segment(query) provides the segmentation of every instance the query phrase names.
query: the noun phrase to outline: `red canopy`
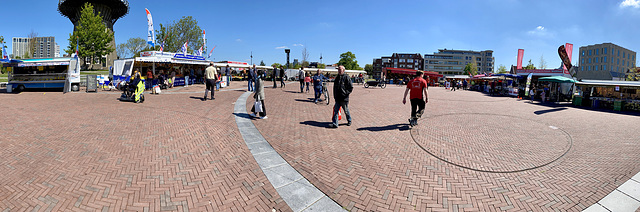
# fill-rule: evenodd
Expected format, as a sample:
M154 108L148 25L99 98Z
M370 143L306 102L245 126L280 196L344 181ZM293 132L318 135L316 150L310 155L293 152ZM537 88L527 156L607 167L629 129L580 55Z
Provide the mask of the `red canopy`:
M415 74L417 70L410 69L392 68L385 68L386 70L391 72L392 73L405 74L414 75ZM439 74L436 72L424 71L424 74L430 77L443 77L443 75Z

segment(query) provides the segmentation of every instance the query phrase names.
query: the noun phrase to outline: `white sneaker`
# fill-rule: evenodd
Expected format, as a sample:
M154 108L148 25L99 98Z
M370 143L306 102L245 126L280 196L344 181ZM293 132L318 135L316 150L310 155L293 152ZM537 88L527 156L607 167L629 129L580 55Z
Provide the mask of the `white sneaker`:
M260 119L267 119L269 117L265 116L264 117L260 117Z
M256 118L257 116L253 113L251 113L250 116Z

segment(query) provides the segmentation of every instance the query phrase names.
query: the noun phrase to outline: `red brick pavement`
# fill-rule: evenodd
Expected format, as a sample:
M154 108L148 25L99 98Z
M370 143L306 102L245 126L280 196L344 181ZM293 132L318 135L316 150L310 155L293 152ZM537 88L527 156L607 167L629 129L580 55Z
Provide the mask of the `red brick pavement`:
M264 175L248 150L237 129L233 113L233 105L242 91L225 91L216 93L216 100L203 102L199 99L203 96L204 86L198 85L186 88L176 88L159 95L147 95L145 103L137 104L115 100L120 96L113 92L63 94L59 92L25 92L21 94L0 94L2 119L0 128L0 210L69 211L125 210L131 211L269 211L273 208L285 211L291 210L280 197ZM244 87L246 83L234 83L231 88Z
M331 129L325 127L330 123L331 106L312 104L309 99L314 94L298 94L296 86L289 86L284 90L266 88L266 105L269 119L253 121L263 135L285 159L315 185L345 208L352 211L549 211L579 211L595 203L639 171L640 151L638 117L569 107L548 107L509 97L489 97L477 92L465 91L447 91L442 88L431 88L427 112L418 126L411 130L406 127L410 106L401 104L404 88L390 85L385 89L356 87L351 97L350 107L354 125ZM422 149L419 145L436 155L453 163L448 163L436 158ZM455 165L461 165L484 170L475 171ZM486 171L516 171L512 173L494 173Z

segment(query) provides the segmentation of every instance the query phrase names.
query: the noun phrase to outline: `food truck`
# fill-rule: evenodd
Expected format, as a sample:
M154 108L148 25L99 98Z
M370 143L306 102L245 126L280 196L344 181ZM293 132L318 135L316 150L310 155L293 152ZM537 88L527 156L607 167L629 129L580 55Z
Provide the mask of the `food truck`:
M80 67L77 58L65 57L63 58L43 58L35 59L13 60L9 63L4 63L3 66L7 68L8 74L7 92L21 92L27 89L50 88L57 88L64 89L65 93L71 89L75 91L79 90L80 78Z

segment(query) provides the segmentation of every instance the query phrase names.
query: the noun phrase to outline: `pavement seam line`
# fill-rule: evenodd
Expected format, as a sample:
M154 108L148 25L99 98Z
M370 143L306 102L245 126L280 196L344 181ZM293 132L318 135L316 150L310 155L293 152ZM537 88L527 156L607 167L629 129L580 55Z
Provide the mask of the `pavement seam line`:
M300 203L300 198L304 199L303 202L310 202L310 204L304 204L304 207L298 211L303 211L311 207L324 197L327 197L333 204L329 206L344 211L344 209L340 205L316 187L301 174L290 165L271 145L262 135L262 133L258 130L250 119L240 115L248 115L246 108L246 104L248 97L253 92L246 92L238 98L234 107L234 112L236 123L243 140L248 148L248 144L244 137L251 133L265 141L271 146L271 150L269 151L258 154L251 153L255 160L258 162L256 156L264 154L275 153L278 157L284 161L284 163L268 167L264 167L260 166L261 170L273 186L273 182L271 182L269 176L273 176L266 171L275 167L287 165L297 173L301 178L286 185L301 181L303 179L307 180L311 186L303 186L309 189L322 194L322 198L316 199L309 198L309 195L300 195L296 196L292 193L294 192L280 193L277 188L276 191L288 206L293 210L292 204L296 203ZM241 123L250 125L248 127L240 127ZM279 187L282 188L287 185ZM246 119L248 120L241 120ZM254 131L256 132L249 132Z

